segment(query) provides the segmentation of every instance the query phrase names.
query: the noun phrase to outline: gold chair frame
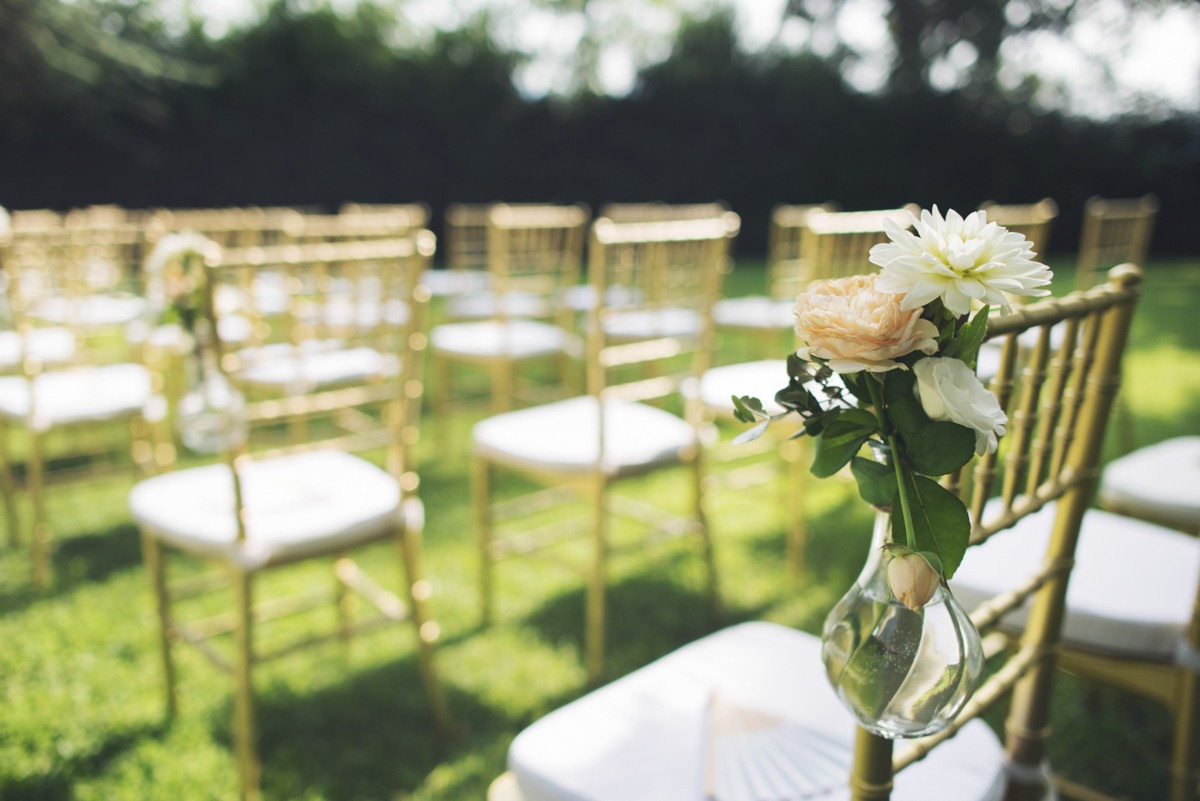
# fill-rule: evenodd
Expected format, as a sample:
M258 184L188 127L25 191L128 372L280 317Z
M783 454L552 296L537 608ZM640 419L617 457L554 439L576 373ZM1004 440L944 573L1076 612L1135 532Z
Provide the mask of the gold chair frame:
M493 618L493 563L513 555L542 554L554 545L587 535L590 553L586 567L585 662L593 682L603 677L605 654L607 563L615 551L609 540L609 518L621 517L650 524L654 531L649 542L687 534L699 540L708 580L709 601L714 616L720 612L717 572L702 491L703 465L701 438L707 422L694 392L681 392L698 380L710 362L714 335L710 310L729 265L729 250L741 226L738 216L729 211L719 218L620 224L601 218L592 225L589 252L589 279L597 297L603 298L611 285L637 290L641 309L691 308L698 316L699 329L691 336L665 335L633 340L608 334L609 317L630 312L629 306L595 306L587 316L587 391L600 407L611 402L644 402L683 397L685 419L693 429L695 446L671 464L687 469L694 502L684 517L610 492L619 482L657 468L659 464L620 472L604 469L603 414L597 463L585 473L570 476L554 469L535 473L526 466L504 464L477 453L472 460L472 491L481 558L481 615L485 624ZM582 499L586 518L581 532L578 519L553 522L527 534L498 536L500 528L557 503ZM495 470L501 467L530 476L548 489L494 504L491 497Z
M165 679L168 717L177 715L177 680L172 651L176 643L189 643L234 681L234 741L243 800L260 798L260 773L252 671L257 664L392 623L412 622L416 636L418 666L438 734L446 736L451 726L449 710L435 669L433 645L440 632L428 609L432 585L424 578L421 543L424 514L417 492L419 484L413 449L418 441L424 354L427 344L424 319L429 292L417 281L434 253L435 239L424 229L402 239L317 245L230 250L208 257L205 286L206 335L200 340L211 349L211 365L237 384L237 348L220 343L216 291L219 285L246 285L256 269L277 268L289 271L294 303L285 320L276 321L298 347L305 337L329 333L337 326L324 327L298 311L307 293L327 292L336 274L365 265L384 266L376 272L391 292L402 291L408 310L400 324L381 314L359 341L372 341L395 354L399 364L393 373L355 385L253 400L247 404L246 419L251 425L345 414L346 433L317 440L274 443L253 451L243 442L222 454L233 481L238 543L246 542L248 523L242 509L244 469L254 461L324 448L352 451L383 448L386 470L401 487L403 514L387 537L394 540L405 581L404 600L371 579L340 548L252 567L209 554L199 558L217 562L217 572L170 583L167 577L167 555L177 550L143 527L142 541L145 564L154 590L160 627L160 657ZM264 570L322 557L335 558L337 628L262 654L253 645L253 631L259 624L312 609L321 599L306 596L254 601L254 578ZM175 618L171 604L223 586L233 589L234 610L190 623ZM346 612L351 594L367 602L379 616L354 622ZM231 659L210 642L220 635L233 635L235 653ZM360 320L348 320L342 333L363 328ZM288 430L307 432L303 425Z
M1152 193L1137 198L1123 199L1109 199L1093 196L1085 201L1077 266L1077 288L1086 289L1094 283L1096 272L1122 263L1145 264L1159 207L1158 198Z
M988 222L1000 225L1012 232L1021 234L1032 244L1035 254L1045 257L1053 224L1059 213L1058 205L1052 198L1048 197L1034 203L1010 204L1001 204L990 201L985 202L978 208L986 213Z

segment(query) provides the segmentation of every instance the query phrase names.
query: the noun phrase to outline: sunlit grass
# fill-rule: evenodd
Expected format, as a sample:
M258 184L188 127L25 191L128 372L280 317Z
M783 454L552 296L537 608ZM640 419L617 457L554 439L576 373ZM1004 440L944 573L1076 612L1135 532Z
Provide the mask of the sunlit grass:
M497 569L497 621L489 628L479 627L478 571L464 443L476 411L429 423L422 447L422 492L428 511L425 550L442 637L437 659L461 733L449 745L435 742L419 683L411 631L404 627L369 635L345 650L335 645L265 665L258 677L265 793L269 799L482 799L489 782L504 769L507 744L524 726L589 689L582 660L583 584L578 573L540 559L511 560ZM60 544L55 555L56 586L44 594L32 589L27 548L0 549L0 799L228 799L237 787L230 742L231 696L228 681L189 649L179 649L181 710L174 722L164 719L154 615L137 539L124 503L130 480L116 479L85 490L55 491L50 506ZM827 479L804 488L809 530L806 571L795 577L785 568L785 522L779 486L715 493L709 501L728 622L765 618L813 632L855 576L869 535L870 516L849 483ZM1200 330L1193 311L1200 294L1200 263L1152 264L1126 367L1125 401L1132 415L1133 445L1200 430ZM1166 711L1116 692L1093 693L1064 678L1056 707L1053 764L1071 776L1088 779L1111 792L1141 798L1163 797L1171 723ZM611 675L621 675L713 629L705 610L703 570L695 548L681 541L613 559L610 602ZM333 585L325 567L308 565L269 576L265 591ZM628 483L629 490L645 497L687 499L683 474L670 472ZM364 564L387 584L398 577L394 550L383 544L365 553ZM745 263L730 276L731 295L762 290L762 266ZM728 337L720 360L744 359L750 344ZM278 637L295 633L295 623L265 634ZM331 626L332 611L310 623ZM1069 270L1061 271L1059 289L1069 287Z

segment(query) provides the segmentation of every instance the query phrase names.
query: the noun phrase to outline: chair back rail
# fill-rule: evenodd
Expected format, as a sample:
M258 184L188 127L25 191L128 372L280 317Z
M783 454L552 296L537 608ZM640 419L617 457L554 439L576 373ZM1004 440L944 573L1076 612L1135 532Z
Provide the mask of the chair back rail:
M874 245L889 242L884 221L890 221L905 229L911 225L910 215L918 215L919 209L912 204L895 209L868 211L819 211L808 214L802 237L805 273L802 280L802 286L813 281L839 278L860 274L869 266L869 252Z
M1004 204L987 201L980 205L980 210L986 212L988 222L993 222L1006 228L1011 232L1019 233L1032 243L1035 254L1045 255L1048 245L1053 224L1059 213L1058 204L1051 198L1044 198L1034 203Z
M1159 210L1159 201L1153 193L1138 198L1110 199L1093 196L1085 202L1077 267L1077 286L1081 289L1089 288L1095 281L1097 270L1105 270L1122 263L1145 264L1155 221Z

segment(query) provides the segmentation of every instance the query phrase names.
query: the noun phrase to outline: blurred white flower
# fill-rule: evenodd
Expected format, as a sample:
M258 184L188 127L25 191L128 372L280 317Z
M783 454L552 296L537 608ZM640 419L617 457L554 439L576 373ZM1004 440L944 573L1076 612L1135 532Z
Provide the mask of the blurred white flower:
M0 239L6 238L11 232L11 217L9 213L4 207L0 206Z
M219 251L219 244L194 231L183 231L169 234L161 238L144 262L144 291L150 313L156 316L197 290L200 284L204 261L208 255Z
M170 262L180 259L187 254L194 254L205 256L219 247L217 243L197 232L189 230L168 234L160 239L143 264L146 275L160 274Z
M875 245L870 252L870 261L882 268L878 288L882 291L904 295L902 309L917 309L940 296L945 307L958 316L969 314L973 300L992 305L1009 305L1005 294L1035 297L1050 295L1049 290L1040 288L1050 283L1052 274L1046 266L1035 261L1031 244L1020 234L986 221L985 211L977 211L963 217L951 209L943 219L936 206L930 211L922 211L920 219L913 218L916 235L890 221L886 223L890 243Z
M982 384L974 372L965 362L954 358L931 357L918 360L912 367L916 380L916 394L926 414L933 420L948 420L975 431L977 455L996 451L999 437L1005 433L1007 417L995 395Z

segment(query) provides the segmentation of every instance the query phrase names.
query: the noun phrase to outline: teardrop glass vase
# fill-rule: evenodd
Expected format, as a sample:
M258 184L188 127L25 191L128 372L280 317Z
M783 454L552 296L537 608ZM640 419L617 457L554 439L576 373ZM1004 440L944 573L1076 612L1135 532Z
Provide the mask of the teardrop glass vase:
M828 614L822 633L822 655L827 675L841 701L867 730L886 738L914 738L932 734L946 727L974 691L983 668L983 652L979 632L947 587L939 586L921 611L913 611L900 602L890 590L886 572L891 557L883 546L890 540L890 514L878 512L867 561L857 581Z

